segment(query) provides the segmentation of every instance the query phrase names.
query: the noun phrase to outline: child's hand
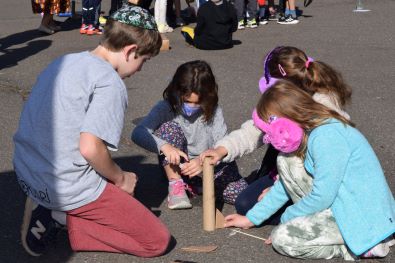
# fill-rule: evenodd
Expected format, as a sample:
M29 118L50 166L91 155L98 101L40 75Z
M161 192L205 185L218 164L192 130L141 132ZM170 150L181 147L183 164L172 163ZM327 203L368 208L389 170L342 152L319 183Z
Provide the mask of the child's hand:
M236 227L246 229L248 229L254 226L254 224L245 216L244 216L237 214L233 214L225 217L225 227Z
M123 179L119 181L119 183L115 185L118 187L122 190L126 192L131 195L134 195L134 190L138 179L136 174L132 172L130 172L122 171Z
M171 164L175 165L179 165L181 157L182 157L187 161L189 161L188 158L187 154L182 151L179 149L169 144L164 144L160 149L165 156L167 161Z
M189 176L190 178L199 175L202 171L202 167L200 164L200 160L197 158L196 158L180 165L182 175Z
M200 154L199 158L200 160L200 164L203 165L204 159L207 157L211 157L210 163L211 165L215 165L223 159L228 153L225 147L220 146L214 149L209 149Z
M266 194L270 191L271 187L267 187L269 188L264 189L261 194L260 194L258 198L258 202L262 200Z

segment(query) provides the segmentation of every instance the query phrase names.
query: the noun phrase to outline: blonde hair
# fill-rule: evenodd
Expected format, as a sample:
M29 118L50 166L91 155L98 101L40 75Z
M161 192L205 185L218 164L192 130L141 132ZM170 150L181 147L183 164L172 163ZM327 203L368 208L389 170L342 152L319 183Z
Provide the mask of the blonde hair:
M315 92L329 94L342 110L346 104L350 102L352 92L350 87L345 82L341 74L326 63L319 61L313 61L306 63L308 59L307 55L301 50L295 47L287 46L276 48L271 54L270 59L267 63L267 67L271 76L276 78L289 80L312 96ZM279 66L280 64L286 73L286 75L281 74Z
M302 142L295 154L304 159L307 145L308 133L315 128L321 125L329 119L333 118L337 119L346 125L347 124L353 126L353 124L348 120L335 111L331 110L323 105L314 101L310 94L300 89L292 82L284 80L279 80L265 92L262 95L256 107L258 116L267 122L272 114L281 117L285 117L298 123L304 131L304 137Z

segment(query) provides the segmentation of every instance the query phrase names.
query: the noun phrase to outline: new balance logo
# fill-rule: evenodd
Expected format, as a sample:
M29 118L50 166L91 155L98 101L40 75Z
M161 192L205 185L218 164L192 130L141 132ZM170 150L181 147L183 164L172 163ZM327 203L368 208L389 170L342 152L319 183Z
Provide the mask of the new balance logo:
M46 229L43 225L38 219L36 222L37 227L32 227L31 229L31 233L39 240L40 240L42 236L41 234L43 234L46 230Z

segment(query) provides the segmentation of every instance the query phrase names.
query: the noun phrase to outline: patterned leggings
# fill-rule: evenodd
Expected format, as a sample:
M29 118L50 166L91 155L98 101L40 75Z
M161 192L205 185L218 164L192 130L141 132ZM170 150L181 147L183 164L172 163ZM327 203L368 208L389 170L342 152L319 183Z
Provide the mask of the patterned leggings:
M216 166L214 170L214 180L216 199L217 201L222 202L222 201L233 205L237 196L240 192L237 185L232 184L232 182L240 181L241 177L238 171L238 168L235 162L229 163L222 163ZM158 137L166 141L173 146L187 153L187 140L179 124L173 121L168 122L164 123L153 133ZM194 187L202 187L202 181L201 177L196 176L191 179L184 176L183 179L186 183ZM159 156L159 161L162 166L165 166L169 164L163 156Z
M298 217L274 228L271 234L273 248L281 254L295 258L308 259L328 259L337 257L341 257L347 260L354 260L352 253L348 251L334 218L331 209L326 209L310 216ZM302 160L295 156L288 156L280 154L277 159L277 166L280 178L293 202L297 202L311 191L313 178L306 173Z
M38 14L44 12L42 13L49 14L57 14L65 12L69 10L70 4L70 0L31 0L32 8L33 13Z

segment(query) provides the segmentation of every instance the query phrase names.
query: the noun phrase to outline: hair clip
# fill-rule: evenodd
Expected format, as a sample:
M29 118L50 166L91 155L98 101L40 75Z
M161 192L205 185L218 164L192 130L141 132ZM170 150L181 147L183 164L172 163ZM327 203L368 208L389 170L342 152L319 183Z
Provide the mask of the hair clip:
M271 123L277 119L277 116L273 115L270 115L269 120L269 125Z
M282 64L278 64L278 68L280 72L283 77L287 75L287 74L281 65Z
M308 68L310 64L310 63L314 61L314 59L310 57L308 57L307 61L305 63L305 67Z

